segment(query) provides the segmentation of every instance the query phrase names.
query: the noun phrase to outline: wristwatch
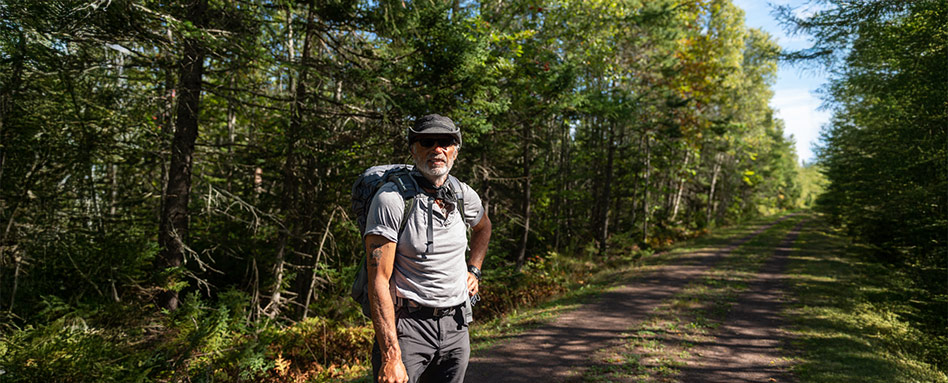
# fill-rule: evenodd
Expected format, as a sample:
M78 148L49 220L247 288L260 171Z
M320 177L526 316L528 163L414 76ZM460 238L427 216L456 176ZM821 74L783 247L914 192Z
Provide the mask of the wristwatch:
M475 278L479 281L480 281L482 273L480 269L473 265L468 265L468 271L475 276Z

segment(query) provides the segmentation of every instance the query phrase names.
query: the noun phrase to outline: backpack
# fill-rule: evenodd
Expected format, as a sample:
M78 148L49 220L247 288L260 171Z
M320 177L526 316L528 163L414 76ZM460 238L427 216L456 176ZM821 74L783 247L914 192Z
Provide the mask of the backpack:
M351 196L351 212L356 221L363 242L360 257L361 261L351 288L350 295L361 306L363 314L371 318L368 294L368 274L366 262L367 255L364 245L364 236L368 210L375 195L382 186L389 182L394 182L405 201L405 209L398 230L398 238L400 238L413 206L416 195L423 192L411 174L414 166L402 164L392 164L374 166L367 169L359 175L353 184ZM463 190L458 179L449 174L447 182L451 192L455 194L459 212L465 224ZM427 240L429 245L433 242L433 232L429 227Z

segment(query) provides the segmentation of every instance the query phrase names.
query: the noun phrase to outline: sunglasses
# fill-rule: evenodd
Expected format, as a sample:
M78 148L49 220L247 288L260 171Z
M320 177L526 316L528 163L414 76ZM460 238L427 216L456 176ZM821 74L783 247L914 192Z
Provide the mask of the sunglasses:
M429 148L436 144L440 147L446 148L456 144L457 140L452 137L446 137L444 138L421 138L416 140L422 147Z

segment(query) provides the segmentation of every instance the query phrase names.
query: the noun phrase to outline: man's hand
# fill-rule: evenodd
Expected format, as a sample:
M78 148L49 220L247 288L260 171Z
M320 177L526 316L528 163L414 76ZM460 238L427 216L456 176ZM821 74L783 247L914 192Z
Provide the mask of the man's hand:
M467 285L469 293L469 296L473 296L478 293L479 289L479 280L475 277L473 273L468 272L467 281Z
M401 359L399 358L394 358L383 362L380 371L378 381L382 383L403 383L408 382L408 377L406 369Z

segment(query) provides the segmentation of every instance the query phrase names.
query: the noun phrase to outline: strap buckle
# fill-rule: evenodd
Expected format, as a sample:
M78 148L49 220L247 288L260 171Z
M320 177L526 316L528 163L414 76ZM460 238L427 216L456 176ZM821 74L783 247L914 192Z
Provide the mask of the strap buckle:
M459 304L458 306L442 308L432 308L432 316L437 317L443 317L453 315L460 306Z

